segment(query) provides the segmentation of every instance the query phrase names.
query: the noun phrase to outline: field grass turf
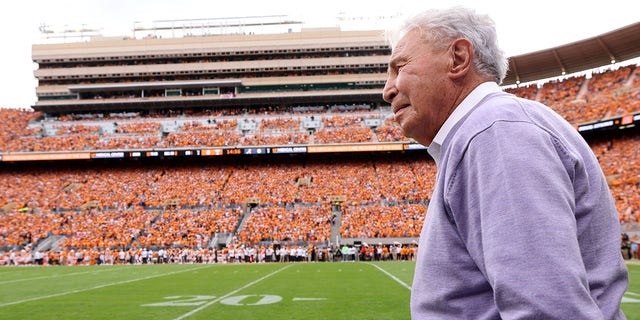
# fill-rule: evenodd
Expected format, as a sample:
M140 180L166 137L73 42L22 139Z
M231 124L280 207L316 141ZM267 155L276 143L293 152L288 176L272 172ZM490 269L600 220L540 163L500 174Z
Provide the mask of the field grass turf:
M175 265L161 265L66 267L12 267L0 268L0 319L235 319L409 319L409 295L415 262L336 262L326 263ZM640 319L640 264L630 262L629 267L631 283L622 308L629 319Z

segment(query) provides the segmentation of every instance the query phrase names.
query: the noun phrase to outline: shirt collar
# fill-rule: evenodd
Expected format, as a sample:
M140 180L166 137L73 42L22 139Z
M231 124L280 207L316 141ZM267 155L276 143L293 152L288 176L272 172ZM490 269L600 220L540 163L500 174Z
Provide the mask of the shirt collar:
M486 96L491 93L502 91L496 82L484 82L475 88L453 111L444 123L437 133L432 142L427 149L429 153L436 162L436 165L439 165L440 157L440 152L442 144L451 131L452 128L466 115Z

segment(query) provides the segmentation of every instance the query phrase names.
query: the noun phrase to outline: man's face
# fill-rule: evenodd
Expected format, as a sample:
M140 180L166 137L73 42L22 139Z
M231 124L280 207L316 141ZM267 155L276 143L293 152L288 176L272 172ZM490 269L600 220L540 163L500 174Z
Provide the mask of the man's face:
M450 97L450 80L447 75L450 62L448 49L435 49L422 39L420 29L414 29L406 34L397 44L391 55L388 70L388 78L383 91L384 100L391 103L396 121L402 127L404 135L413 139L426 146L430 144L438 131L449 115L453 101Z

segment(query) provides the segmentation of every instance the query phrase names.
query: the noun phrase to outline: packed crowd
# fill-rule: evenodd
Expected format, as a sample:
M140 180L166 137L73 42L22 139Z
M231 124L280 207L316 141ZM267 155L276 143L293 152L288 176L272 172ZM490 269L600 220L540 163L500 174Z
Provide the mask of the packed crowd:
M546 82L540 85L536 84L506 89L506 91L517 95L544 103L560 114L571 123L576 124L598 120L618 115L626 115L640 110L640 68L635 65L629 65L616 69L592 73L589 80L586 75L574 76L565 79Z
M609 185L617 206L621 223L640 223L640 147L640 136L634 135L632 136L625 136L615 139L608 139L592 144L592 148L599 160L605 174L609 180Z
M331 201L333 196L345 197L339 207L346 212L360 206L377 207L381 203L398 203L403 210L394 214L396 224L414 224L416 217L424 214L419 205L403 207L403 203L424 203L431 187L431 178L418 177L417 173L435 168L424 155L394 157L381 155L379 160L364 156L356 159L337 159L328 164L326 158L276 160L252 159L194 163L185 162L167 163L96 163L80 165L74 168L22 166L0 171L0 182L7 186L0 193L4 219L0 223L0 246L35 245L40 240L52 235L67 235L62 245L72 248L111 247L129 246L133 241L144 246L186 246L207 245L213 234L238 232L241 243L254 243L266 240L325 241L329 239L333 213ZM360 236L374 236L382 233L384 217L371 216L379 220L367 235L360 232ZM237 229L248 200L254 206L241 229ZM412 228L403 231L403 236L416 237L419 230Z
M295 210L288 210L282 207L264 207L258 208L252 212L246 221L246 226L237 234L241 243L257 243L263 241L276 241L280 240L285 241L310 241L314 242L319 241L325 243L330 240L330 232L332 212L328 204L323 206L306 206L300 207Z

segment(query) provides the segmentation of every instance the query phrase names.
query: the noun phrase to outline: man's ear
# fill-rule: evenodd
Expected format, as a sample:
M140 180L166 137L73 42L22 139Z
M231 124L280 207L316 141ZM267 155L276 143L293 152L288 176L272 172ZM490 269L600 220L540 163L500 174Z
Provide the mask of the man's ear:
M457 79L462 77L466 75L469 71L472 65L473 53L473 47L469 40L462 38L460 38L453 41L450 48L450 52L452 60L451 61L452 63L448 75L452 79Z

